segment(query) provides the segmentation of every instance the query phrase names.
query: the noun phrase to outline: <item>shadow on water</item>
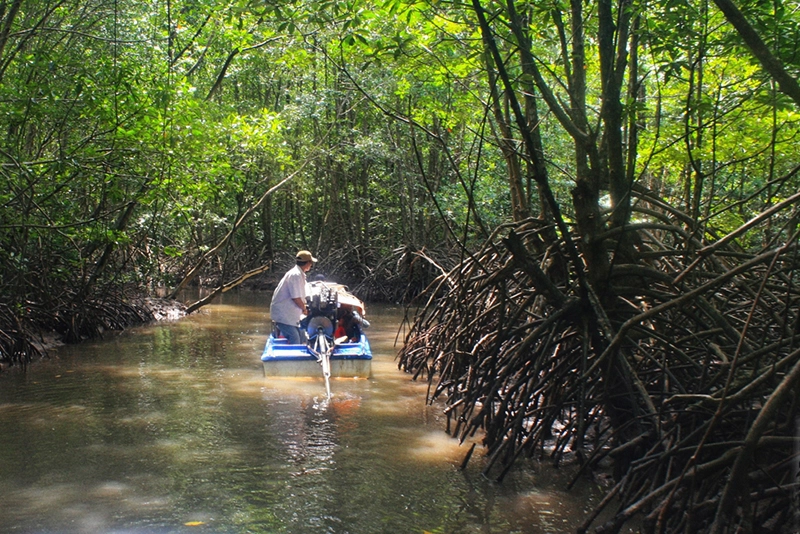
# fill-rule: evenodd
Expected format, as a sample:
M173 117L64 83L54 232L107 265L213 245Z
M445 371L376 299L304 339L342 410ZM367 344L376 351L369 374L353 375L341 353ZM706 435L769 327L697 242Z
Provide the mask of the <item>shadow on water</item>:
M536 533L573 531L599 493L591 485L565 493L567 474L544 468L516 471L500 486L480 476L480 458L474 458L466 472L457 469L467 449L445 434L441 407L424 405L426 384L415 383L396 369L394 340L403 314L400 308L371 306L369 335L375 357L372 379L332 381L333 398L326 399L323 379L267 379L262 374L259 357L268 331L267 294L235 293L182 321L142 327L98 342L55 350L49 360L0 375L0 493L4 501L0 532L45 533L245 532L256 533Z

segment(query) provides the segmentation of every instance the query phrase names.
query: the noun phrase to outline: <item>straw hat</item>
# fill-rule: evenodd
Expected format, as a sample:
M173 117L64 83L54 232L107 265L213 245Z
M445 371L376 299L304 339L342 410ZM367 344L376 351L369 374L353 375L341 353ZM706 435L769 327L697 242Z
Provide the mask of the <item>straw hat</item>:
M306 250L300 250L296 256L296 260L300 262L308 262L310 261L316 263L318 260L314 258L311 252Z

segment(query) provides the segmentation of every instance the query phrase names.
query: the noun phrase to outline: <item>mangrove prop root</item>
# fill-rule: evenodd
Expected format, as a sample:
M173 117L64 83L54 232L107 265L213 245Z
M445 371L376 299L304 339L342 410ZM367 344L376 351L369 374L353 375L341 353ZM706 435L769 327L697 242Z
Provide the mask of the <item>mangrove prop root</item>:
M763 532L787 532L787 515L797 484L786 462L793 455L798 401L800 291L790 274L797 268L795 244L747 255L728 242L706 250L700 259L692 252L703 247L681 227L666 223L632 226L638 244L636 264L615 264L604 283L585 291L569 269L563 243L546 243L541 221L529 219L497 232L479 252L442 274L419 294L417 313L398 358L401 369L430 381L429 402L443 401L454 436L462 441L481 432L487 458L483 471L500 480L520 458L546 455L557 463L568 457L579 463L584 477L604 459L613 459L615 483L580 531L616 532L637 515L645 532L732 532L743 527ZM663 214L657 202L643 200L640 209ZM605 507L605 523L594 524ZM617 511L608 517L611 501ZM473 454L465 455L463 468Z
M129 327L150 322L157 319L177 318L185 314L185 305L173 300L144 298L130 298L121 293L108 292L91 298L76 303L69 294L45 304L28 301L25 306L15 305L0 302L0 365L25 365L35 358L46 355L44 335L52 336L58 341L66 343L76 343L84 340L102 337L105 332L122 330Z

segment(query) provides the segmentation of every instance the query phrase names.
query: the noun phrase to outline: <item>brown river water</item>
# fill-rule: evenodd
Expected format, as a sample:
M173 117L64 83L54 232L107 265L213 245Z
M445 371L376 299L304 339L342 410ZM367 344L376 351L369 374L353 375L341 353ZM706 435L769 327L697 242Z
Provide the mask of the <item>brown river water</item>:
M469 447L447 435L441 405L425 405L426 382L414 382L397 368L395 343L404 312L400 307L368 305L369 335L374 357L372 379L332 379L332 399L326 397L323 379L265 379L259 358L268 332L268 293L231 293L196 314L180 320L132 329L97 342L55 349L47 359L22 370L13 367L0 374L0 533L289 533L293 534L558 533L574 531L601 494L592 482L567 491L570 470L532 464L515 470L500 485L480 475L485 458L476 452L466 470L458 468Z

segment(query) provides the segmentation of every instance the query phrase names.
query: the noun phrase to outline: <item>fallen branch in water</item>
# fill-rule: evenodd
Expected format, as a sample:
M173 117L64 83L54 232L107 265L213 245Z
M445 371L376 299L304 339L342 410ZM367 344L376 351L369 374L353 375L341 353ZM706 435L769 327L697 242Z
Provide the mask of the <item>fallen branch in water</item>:
M205 305L211 302L217 296L222 293L226 292L235 287L236 287L252 277L262 273L270 269L272 265L271 262L255 269L253 269L241 275L232 281L221 285L214 289L211 293L204 297L187 306L186 313L190 314Z

